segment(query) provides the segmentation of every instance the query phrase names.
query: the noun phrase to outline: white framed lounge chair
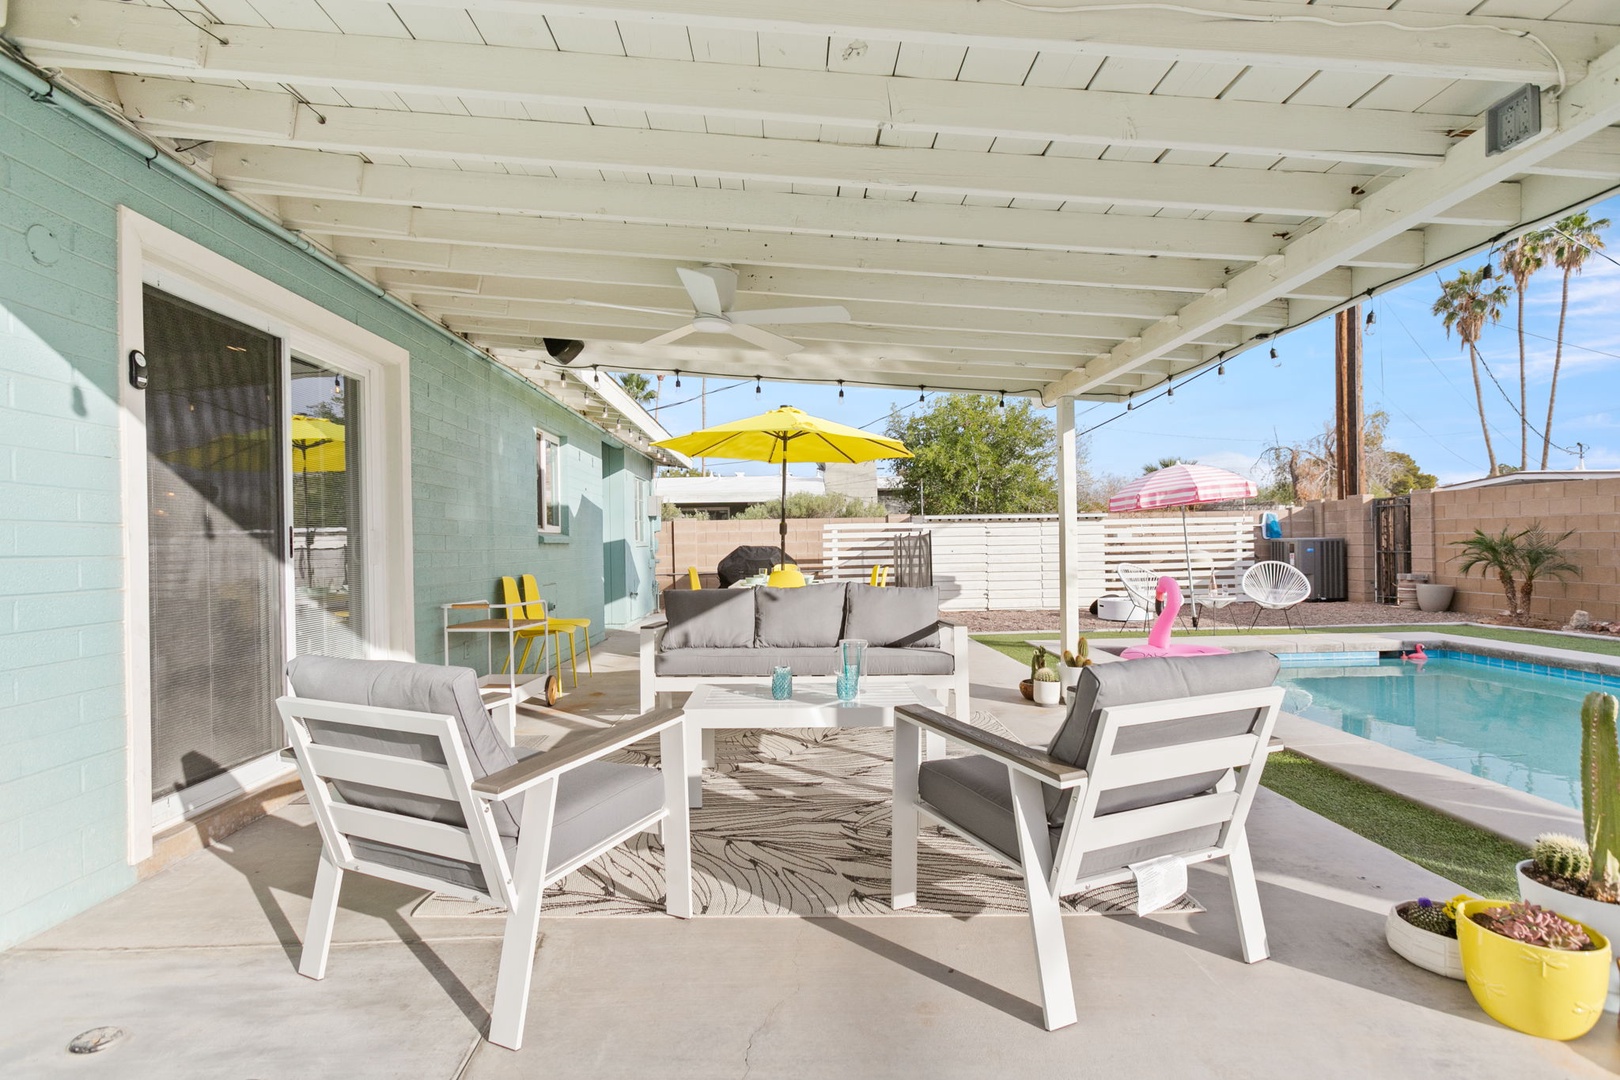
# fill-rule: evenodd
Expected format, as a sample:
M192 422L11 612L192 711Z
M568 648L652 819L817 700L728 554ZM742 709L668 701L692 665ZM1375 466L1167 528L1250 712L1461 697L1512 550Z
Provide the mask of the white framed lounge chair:
M453 896L497 904L508 909L488 1041L516 1050L522 1043L543 888L639 832L661 828L666 860L666 912L683 918L691 915L690 858L682 717L678 709L655 711L521 760L498 736L482 705L474 672L468 668L306 656L287 665L294 694L277 701L323 843L298 971L311 979L323 979L344 873L361 873ZM655 734L660 735L661 769L606 762L601 757Z
M939 824L1022 872L1029 903L1045 1023L1049 1030L1073 1024L1077 1018L1058 898L1133 877L1130 865L1167 855L1190 864L1227 859L1243 959L1253 964L1269 954L1244 824L1267 756L1283 688L1272 686L1279 666L1274 655L1252 653L1138 660L1085 668L1064 723L1047 751L1025 746L919 706L897 708L892 853L892 904L897 909L915 905L919 824ZM920 761L919 741L925 731L972 748L969 756Z

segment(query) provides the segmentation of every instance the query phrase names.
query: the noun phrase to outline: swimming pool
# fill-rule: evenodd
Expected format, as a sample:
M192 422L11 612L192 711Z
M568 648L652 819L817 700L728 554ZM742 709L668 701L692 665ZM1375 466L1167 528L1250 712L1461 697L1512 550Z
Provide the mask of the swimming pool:
M1532 664L1503 658L1442 650L1430 652L1431 659L1421 666L1368 654L1286 657L1278 682L1288 689L1284 710L1391 747L1572 807L1579 808L1580 702L1592 689L1620 694L1620 677Z

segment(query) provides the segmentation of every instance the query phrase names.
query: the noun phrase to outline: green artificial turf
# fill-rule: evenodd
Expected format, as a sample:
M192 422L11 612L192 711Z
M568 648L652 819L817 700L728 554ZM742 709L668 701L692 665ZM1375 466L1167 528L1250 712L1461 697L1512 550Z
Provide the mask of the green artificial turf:
M1513 866L1530 855L1526 848L1368 784L1298 754L1284 751L1271 755L1260 780L1264 786L1455 883L1476 896L1516 899L1518 893Z

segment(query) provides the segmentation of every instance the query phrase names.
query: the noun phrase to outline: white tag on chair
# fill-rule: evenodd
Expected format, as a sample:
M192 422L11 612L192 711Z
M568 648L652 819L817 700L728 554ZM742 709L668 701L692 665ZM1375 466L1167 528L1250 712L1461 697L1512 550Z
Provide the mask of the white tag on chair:
M1169 855L1128 865L1135 879L1137 894L1137 915L1144 915L1157 911L1169 905L1185 894L1188 886L1187 863L1180 856Z

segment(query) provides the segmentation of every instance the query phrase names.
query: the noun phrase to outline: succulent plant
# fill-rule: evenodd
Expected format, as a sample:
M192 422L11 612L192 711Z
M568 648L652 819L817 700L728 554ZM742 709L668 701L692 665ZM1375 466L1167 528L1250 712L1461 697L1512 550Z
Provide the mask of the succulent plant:
M1608 902L1620 902L1620 745L1617 741L1616 722L1620 704L1613 695L1593 691L1585 697L1581 712L1582 734L1581 760L1582 808L1587 844L1591 861L1588 893L1595 899Z
M1448 912L1445 905L1438 904L1424 896L1400 913L1406 922L1420 929L1450 938L1457 937L1454 916Z
M1051 669L1043 667L1033 672L1032 679L1035 682L1059 682L1060 679L1057 673Z
M1045 670L1046 661L1050 653L1044 646L1036 646L1032 655L1030 669L1032 680L1036 679L1040 671Z
M1591 857L1586 845L1581 839L1570 836L1550 833L1536 837L1532 850L1532 858L1536 866L1546 874L1572 882L1585 883L1591 872Z
M1474 913L1472 917L1477 924L1498 935L1527 944L1560 951L1583 951L1595 948L1584 928L1556 913L1531 903L1520 901L1501 907Z

